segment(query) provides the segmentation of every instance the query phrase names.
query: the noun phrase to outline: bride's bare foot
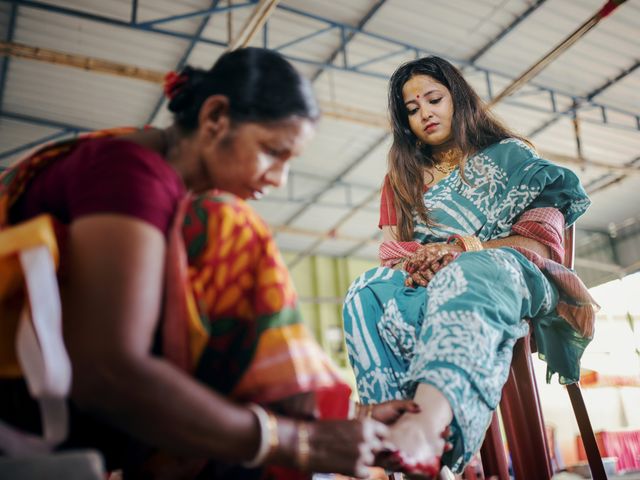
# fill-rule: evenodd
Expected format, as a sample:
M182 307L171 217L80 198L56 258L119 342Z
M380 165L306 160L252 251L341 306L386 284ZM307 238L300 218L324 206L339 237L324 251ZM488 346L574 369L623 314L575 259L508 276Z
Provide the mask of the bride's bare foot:
M388 440L397 448L398 460L406 473L417 474L427 478L434 478L440 470L440 459L445 448L445 441L443 434L452 420L453 415L447 399L433 386L426 384L419 384L414 400L420 407L421 412L402 416L391 428Z

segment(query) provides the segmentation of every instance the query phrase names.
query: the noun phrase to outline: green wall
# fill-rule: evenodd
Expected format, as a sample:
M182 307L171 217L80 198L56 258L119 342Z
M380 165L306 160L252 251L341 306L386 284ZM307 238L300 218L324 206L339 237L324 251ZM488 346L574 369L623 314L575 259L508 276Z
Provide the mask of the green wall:
M343 372L348 380L353 384L353 377L348 362L342 329L342 301L351 282L364 271L379 265L377 261L352 258L342 258L319 256L310 256L301 261L290 270L297 291L300 298L301 311L305 322L325 351L327 351ZM297 254L284 252L283 256L286 262L291 261Z

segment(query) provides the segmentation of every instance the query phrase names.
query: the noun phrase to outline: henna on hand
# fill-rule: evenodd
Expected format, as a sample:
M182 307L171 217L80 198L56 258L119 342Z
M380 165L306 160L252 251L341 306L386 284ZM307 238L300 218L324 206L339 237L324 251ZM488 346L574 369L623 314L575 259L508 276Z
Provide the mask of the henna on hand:
M405 280L405 286L410 287L420 286L426 287L436 273L453 261L459 254L461 249L458 245L444 244L428 244L419 249L415 254L407 259L404 264L405 271L409 274Z

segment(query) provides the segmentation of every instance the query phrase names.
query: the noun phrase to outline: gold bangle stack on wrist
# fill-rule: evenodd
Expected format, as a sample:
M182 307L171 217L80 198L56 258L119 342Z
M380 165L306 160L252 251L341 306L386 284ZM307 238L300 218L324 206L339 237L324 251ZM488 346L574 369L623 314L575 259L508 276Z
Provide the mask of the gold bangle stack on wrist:
M250 460L243 463L243 467L254 468L264 463L275 451L279 445L278 426L277 419L274 414L255 404L250 404L248 407L256 417L259 423L260 429L260 441L258 449L254 457Z
M296 457L298 466L301 471L308 471L309 469L310 446L308 425L304 422L299 422L297 425L297 442Z
M472 236L467 236L453 235L450 239L453 243L460 246L464 251L468 252L475 251L479 251L483 250L483 246L478 237L471 235Z

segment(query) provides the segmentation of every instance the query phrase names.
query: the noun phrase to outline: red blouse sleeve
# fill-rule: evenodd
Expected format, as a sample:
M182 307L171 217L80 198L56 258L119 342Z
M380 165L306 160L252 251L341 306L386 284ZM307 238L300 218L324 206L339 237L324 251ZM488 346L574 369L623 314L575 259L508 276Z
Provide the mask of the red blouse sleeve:
M380 217L378 226L380 229L384 226L397 226L397 218L394 203L394 194L389 182L388 176L385 176L384 182L381 194L380 211Z
M89 139L79 145L67 156L54 161L34 178L14 208L13 215L16 220L25 220L41 213L50 213L63 224L69 224L79 217L102 213L116 213L134 217L150 224L166 234L170 226L177 203L184 193L184 187L180 178L167 162L157 154L132 142L116 138Z

